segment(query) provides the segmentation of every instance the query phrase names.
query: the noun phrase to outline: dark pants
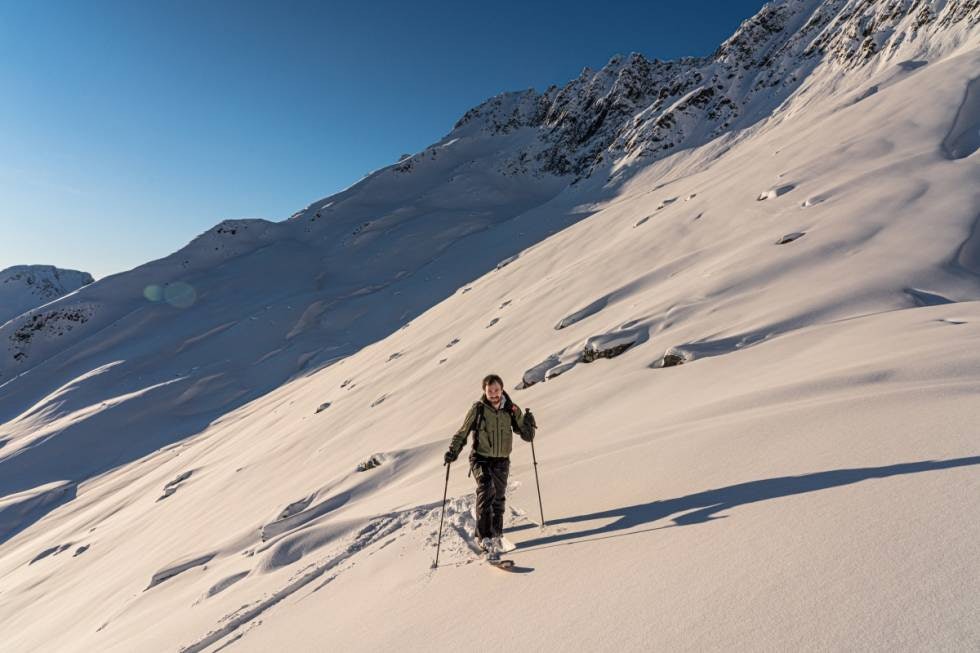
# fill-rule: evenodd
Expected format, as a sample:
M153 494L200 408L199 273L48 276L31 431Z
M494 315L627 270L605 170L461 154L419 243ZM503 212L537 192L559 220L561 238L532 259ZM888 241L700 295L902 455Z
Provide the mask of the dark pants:
M476 501L477 519L476 537L480 539L486 537L498 537L502 535L505 504L505 496L510 462L509 458L487 458L473 454L470 458L471 467L477 483Z

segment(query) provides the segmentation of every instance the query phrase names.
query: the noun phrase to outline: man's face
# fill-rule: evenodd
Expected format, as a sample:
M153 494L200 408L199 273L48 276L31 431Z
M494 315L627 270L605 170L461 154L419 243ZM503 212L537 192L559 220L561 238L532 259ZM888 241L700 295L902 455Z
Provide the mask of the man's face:
M490 402L495 405L501 401L502 397L503 389L501 385L497 383L490 383L485 388L485 394Z

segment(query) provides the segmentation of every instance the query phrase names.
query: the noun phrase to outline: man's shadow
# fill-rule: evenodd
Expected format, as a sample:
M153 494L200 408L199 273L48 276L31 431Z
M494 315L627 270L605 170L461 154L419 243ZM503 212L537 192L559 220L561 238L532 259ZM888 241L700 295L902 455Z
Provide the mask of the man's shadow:
M618 531L624 531L655 522L675 515L669 523L657 528L697 524L724 517L716 514L741 505L856 483L864 480L980 464L980 455L941 461L927 461L897 464L888 466L835 470L802 475L771 478L712 489L678 498L670 499L547 521L548 526L614 518L619 518L609 524L586 530L548 535L520 542L518 546L520 550L598 535L610 536ZM512 532L533 528L533 523L508 530Z

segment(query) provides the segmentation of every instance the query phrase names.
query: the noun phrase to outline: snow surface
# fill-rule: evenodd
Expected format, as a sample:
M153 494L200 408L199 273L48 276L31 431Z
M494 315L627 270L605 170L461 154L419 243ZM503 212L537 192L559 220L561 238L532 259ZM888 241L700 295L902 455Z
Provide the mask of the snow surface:
M617 151L599 128L593 135L607 157L589 174L510 165L539 146L534 93L505 94L467 115L444 140L279 223L226 220L171 256L88 286L0 326L0 606L6 651L524 650L978 650L980 634L980 169L971 134L980 52L977 3L943 2L901 4L809 1L771 3L721 48L711 66L755 64L753 81L771 73L800 75L778 98L745 89L743 97L762 114L716 134L693 115L675 121L697 128L657 156ZM489 371L502 374L512 399L538 417L535 445L546 526L541 527L530 446L515 442L506 525L517 567L507 574L473 561L473 482L459 462L451 467L439 568L432 568L445 477L442 454ZM631 57L571 84L566 100L583 84L630 98ZM688 88L667 105L693 105Z
M85 285L93 283L94 279L89 273L63 269L47 265L16 265L0 271L0 325L25 312L52 301Z

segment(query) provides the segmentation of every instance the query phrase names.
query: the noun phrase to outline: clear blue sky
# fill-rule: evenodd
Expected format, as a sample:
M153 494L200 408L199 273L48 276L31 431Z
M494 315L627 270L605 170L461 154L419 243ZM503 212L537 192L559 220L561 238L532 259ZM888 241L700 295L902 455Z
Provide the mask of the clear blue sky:
M762 0L606 2L373 2L125 1L0 1L0 269L16 264L41 263L89 271L98 278L169 254L223 218L256 217L279 221L316 199L345 188L368 172L438 140L467 109L502 91L566 83L587 66L599 69L613 54L635 52L663 59L708 54L762 5Z

